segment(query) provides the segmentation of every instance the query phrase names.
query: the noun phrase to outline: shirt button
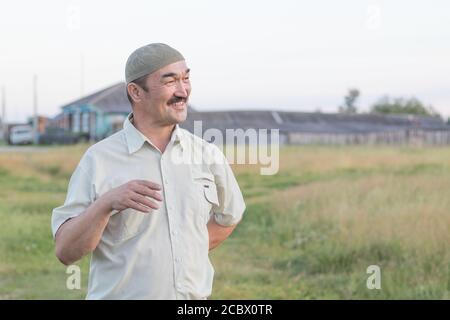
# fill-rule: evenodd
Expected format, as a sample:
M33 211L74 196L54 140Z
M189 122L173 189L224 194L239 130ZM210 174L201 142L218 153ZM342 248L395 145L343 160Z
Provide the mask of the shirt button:
M177 258L179 257L175 258L176 263L177 262L180 262L181 260L181 258Z

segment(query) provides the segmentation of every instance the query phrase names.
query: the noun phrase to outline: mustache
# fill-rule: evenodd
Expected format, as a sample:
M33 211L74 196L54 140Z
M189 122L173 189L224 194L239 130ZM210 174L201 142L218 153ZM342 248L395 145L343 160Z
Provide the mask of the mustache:
M187 100L187 98L179 97L175 96L170 99L169 100L167 104L171 105L172 104L180 102L186 102Z

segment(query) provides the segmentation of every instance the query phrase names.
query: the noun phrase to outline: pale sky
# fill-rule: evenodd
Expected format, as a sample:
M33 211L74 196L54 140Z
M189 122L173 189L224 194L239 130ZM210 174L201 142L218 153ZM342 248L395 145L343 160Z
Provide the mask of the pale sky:
M330 0L307 1L291 0L266 1L232 0L225 1L205 0L140 1L136 0L102 1L70 0L12 1L0 0L0 85L6 88L7 121L21 121L33 113L32 74L38 75L38 109L40 114L54 117L59 111L59 107L81 96L81 61L84 61L84 94L88 94L124 80L124 65L129 54L138 47L153 42L164 42L176 48L184 55L191 70L192 91L191 104L199 110L252 109L264 109L333 112L341 104L348 88L357 87L362 93L358 106L364 111L382 95L409 97L414 96L431 105L445 116L450 116L450 2L443 0L418 1L396 0L385 1L353 0L334 1Z

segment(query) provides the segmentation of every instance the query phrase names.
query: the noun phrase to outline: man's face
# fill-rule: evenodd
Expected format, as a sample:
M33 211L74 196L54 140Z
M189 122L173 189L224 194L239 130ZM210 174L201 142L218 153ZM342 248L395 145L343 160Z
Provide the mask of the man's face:
M152 73L147 79L147 83L148 92L144 93L143 102L144 112L150 115L158 123L162 125L170 125L182 122L187 118L187 104L191 89L189 77L189 70L184 61L180 61L166 66Z

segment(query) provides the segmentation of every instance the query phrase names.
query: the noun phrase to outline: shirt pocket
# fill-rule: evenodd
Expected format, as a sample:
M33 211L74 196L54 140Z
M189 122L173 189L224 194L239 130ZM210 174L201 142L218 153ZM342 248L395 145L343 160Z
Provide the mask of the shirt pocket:
M152 213L152 211L148 213L144 213L131 208L128 208L121 211L114 210L111 214L110 218L103 234L105 240L114 244L121 243L138 235L145 230L146 226L148 223L148 218ZM107 182L105 185L106 192L124 184L133 179L122 177L116 177Z
M114 243L120 243L132 238L138 235L144 231L147 224L148 216L153 212L147 213L140 212L134 209L129 208L124 210L123 210L112 216L111 215L110 222L111 238Z
M217 189L213 175L209 173L205 172L193 172L193 178L195 187L194 189L198 195L197 197L199 204L199 210L200 222L206 225L214 211L213 210L219 206L219 202L218 198Z

